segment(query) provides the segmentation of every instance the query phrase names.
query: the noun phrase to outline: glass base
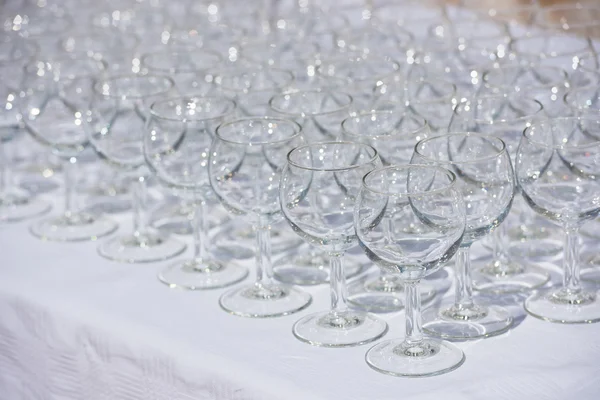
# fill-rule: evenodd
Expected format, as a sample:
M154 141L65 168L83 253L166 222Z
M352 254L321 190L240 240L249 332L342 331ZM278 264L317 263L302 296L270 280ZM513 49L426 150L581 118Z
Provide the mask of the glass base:
M507 310L501 307L492 305L474 305L470 307L457 307L453 301L444 301L441 305L432 307L427 309L423 312L423 328L428 334L445 339L458 340L469 340L483 338L498 335L507 331L513 325L513 318Z
M104 242L97 248L100 255L113 261L128 263L146 263L166 260L181 254L186 248L185 244L169 237L153 232L148 232L142 235L136 235L118 236Z
M406 377L423 377L439 375L452 371L462 365L465 360L465 355L459 348L449 342L427 338L417 344L406 344L403 339L395 339L381 342L370 348L365 357L367 364L376 371L393 376Z
M600 303L597 291L589 291L585 290L573 291L562 288L543 291L534 294L525 300L524 306L526 311L531 315L535 317L546 321L566 324L589 323L600 322Z
M311 304L312 298L310 294L290 286L275 284L260 284L254 283L231 290L223 294L219 301L220 306L226 311L231 314L244 317L259 318L266 318L284 316L303 310Z
M522 262L509 261L506 263L499 261L493 261L488 263L480 268L475 268L472 274L474 289L481 292L498 294L507 293L514 293L528 291L542 286L550 280L550 275L542 269Z
M560 254L563 250L564 243L560 240L550 239L542 239L538 240L528 240L510 243L510 254L518 258L526 259L537 258L554 257Z
M12 192L0 194L0 222L14 222L38 216L48 212L51 208L51 204L21 191Z
M364 278L358 279L348 285L348 295L347 302L353 308L368 312L383 313L401 311L404 307L404 300L405 296L404 287L402 281L391 276L382 277L379 273L378 276L368 276ZM435 288L427 283L420 283L419 288L422 303L426 303L433 299L436 293Z
M329 258L325 252L312 253L308 250L307 253L292 257L286 256L276 262L273 267L274 277L281 282L296 285L314 285L328 283L330 275ZM364 270L363 265L349 257L344 258L344 271L347 280L359 274Z
M95 216L84 212L58 216L35 222L30 228L31 233L35 236L43 240L68 242L83 241L92 241L110 234L114 232L118 227L117 223L105 218Z
M382 337L388 331L388 326L386 322L369 313L346 310L348 311L336 312L328 311L311 314L302 318L295 323L293 327L293 334L300 340L314 346L329 347L346 347L362 345L376 340Z
M201 290L221 288L240 282L248 276L248 272L247 268L234 264L225 264L212 260L207 260L200 262L193 260L180 261L173 264L158 274L158 278L161 282L167 285L171 288L175 288L187 290Z

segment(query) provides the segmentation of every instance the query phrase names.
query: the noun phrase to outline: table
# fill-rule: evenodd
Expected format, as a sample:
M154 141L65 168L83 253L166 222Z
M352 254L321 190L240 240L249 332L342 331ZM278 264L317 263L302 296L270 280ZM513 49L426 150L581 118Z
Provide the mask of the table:
M369 345L344 349L316 348L297 341L291 333L292 324L303 315L328 307L329 290L326 286L308 288L314 297L312 305L304 312L281 318L258 320L230 316L220 309L217 302L222 291L190 292L171 290L157 281L156 274L165 264L125 265L103 260L96 253L96 243L56 243L39 241L28 232L29 222L0 226L0 400L70 399L93 400L199 400L208 399L231 400L316 400L459 399L556 400L570 398L581 400L598 398L600 391L600 324L570 326L548 323L527 316L515 329L498 337L459 344L468 360L456 371L438 377L411 379L390 377L371 370L363 360ZM383 315L391 327L386 339L403 335L403 314ZM122 231L130 228L125 214L120 220ZM506 304L521 301L517 296L506 296Z

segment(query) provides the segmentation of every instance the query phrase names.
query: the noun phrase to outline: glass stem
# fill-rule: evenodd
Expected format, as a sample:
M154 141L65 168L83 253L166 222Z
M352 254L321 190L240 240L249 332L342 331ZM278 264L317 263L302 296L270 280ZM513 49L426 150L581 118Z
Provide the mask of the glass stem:
M460 309L465 309L473 306L472 293L472 283L470 271L470 245L461 247L456 254L455 263L455 306Z
M508 236L507 227L506 223L502 223L494 230L492 240L493 238L493 261L494 265L497 269L496 273L506 273L510 270L509 265L511 262L508 246Z
M63 164L63 171L64 183L65 197L64 212L67 217L75 214L77 210L75 204L75 195L74 190L77 171L77 157L68 157Z
M346 311L348 307L346 303L346 281L344 271L343 259L344 253L342 252L329 252L330 274L331 311L335 314Z
M201 198L197 198L194 204L194 209L192 213L192 222L194 246L194 261L199 264L205 262L207 257L206 242L208 227L206 219L206 211L204 199Z
M423 338L421 314L421 299L419 291L419 281L408 281L404 283L405 293L406 333L405 338L405 342L411 345L414 345L422 342Z
M564 271L563 282L563 288L573 293L581 292L580 279L579 252L578 227L569 227L565 227L564 259L563 264Z
M139 176L134 182L132 190L133 200L134 229L134 236L140 236L145 234L147 230L146 210L147 204L147 189L146 178L143 176Z
M259 285L270 284L273 276L271 254L272 256L271 245L270 226L266 221L262 220L254 227L256 235L256 284Z

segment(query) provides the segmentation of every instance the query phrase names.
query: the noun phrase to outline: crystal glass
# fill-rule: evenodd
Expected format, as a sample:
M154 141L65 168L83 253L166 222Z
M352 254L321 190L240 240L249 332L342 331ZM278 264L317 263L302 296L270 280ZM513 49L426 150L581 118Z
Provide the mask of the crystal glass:
M300 126L295 122L283 119L264 117L253 117L224 123L217 128L216 136L209 154L209 170L210 184L222 204L234 215L244 215L254 227L256 236L256 279L255 283L238 287L223 294L220 299L220 306L226 311L237 316L260 318L284 316L305 309L311 302L311 295L292 286L277 283L272 278L270 231L272 224L281 218L278 186L286 155L293 148L303 143Z
M172 288L195 289L210 289L228 286L244 279L248 273L247 269L232 263L226 264L212 256L207 245L208 223L206 209L207 193L210 189L208 174L208 158L216 127L223 121L234 114L236 104L231 100L220 97L180 97L155 101L151 106L144 138L144 152L147 163L153 173L164 186L178 190L193 210L188 217L192 220L194 242L193 255L191 259L175 262L159 274L159 280Z
M161 75L137 75L132 74L117 76L98 81L95 85L88 125L91 144L102 159L119 168L132 177L133 219L133 233L116 236L100 244L98 251L101 256L118 262L139 263L165 260L184 252L186 245L166 235L157 232L148 226L146 213L147 205L147 182L149 174L145 162L143 148L145 128L150 106L154 101L173 95L174 82L169 78Z
M411 163L443 166L456 173L458 181L457 186L463 195L466 207L466 232L455 258L455 299L428 308L424 313L424 330L430 334L444 338L465 340L487 337L505 332L512 325L513 319L509 312L502 307L474 302L472 292L470 247L474 242L485 237L500 225L507 216L512 204L515 188L515 179L509 155L505 145L500 138L470 132L468 133L456 133L425 139L417 144Z
M465 231L465 205L454 174L442 168L422 165L407 165L403 166L390 166L372 171L363 178L363 186L356 202L354 217L357 235L362 247L369 258L388 274L403 282L406 296L406 338L383 341L371 348L366 355L366 361L371 368L388 375L412 377L437 375L457 369L465 360L463 352L453 344L424 336L421 319L421 298L418 287L422 279L440 269L458 250ZM418 225L409 233L403 228L407 220Z
M384 166L410 163L415 144L421 140L430 136L430 130L428 124L422 117L400 110L389 111L374 111L355 115L344 120L342 124L342 140L358 142L370 145L376 149ZM377 312L391 312L400 310L403 306L404 286L401 280L382 269L377 276L358 280L349 285L348 292L348 301L352 306L366 311ZM420 289L422 301L426 302L432 299L435 293L435 289L429 285L422 285ZM410 230L417 226L406 219L407 224L405 229Z
M600 321L600 302L596 290L587 290L582 287L580 280L579 240L578 232L581 225L592 220L600 215L600 188L597 177L600 172L600 118L596 115L578 117L558 118L535 122L525 130L517 153L516 164L516 175L526 202L535 211L563 228L565 235L565 244L563 260L563 287L536 292L523 303L528 313L535 317L548 321L562 323L588 323Z
M334 140L339 137L341 122L351 114L353 99L348 93L334 89L323 89L321 90L301 90L274 96L270 101L271 110L277 115L292 119L299 123L302 127L304 137L310 142L329 140ZM330 277L329 260L327 253L316 247L311 246L308 252L301 252L293 257L283 257L275 263L273 268L275 276L279 281L302 285L311 285L328 282ZM348 259L345 268L346 277L350 278L362 272L363 268L362 264L352 259Z
M508 28L508 32L511 38L516 39L523 37L531 36L536 28L532 26L538 9L537 0L522 0L517 3L510 2L506 3L501 3L493 1L469 0L461 0L461 6L477 12L480 18L489 18L498 21L504 22Z
M117 229L117 224L110 220L83 210L78 206L74 188L77 183L78 157L89 146L89 138L83 125L86 124L93 95L93 86L97 78L101 79L106 70L106 63L96 60L83 53L73 53L41 61L34 61L25 66L22 88L24 94L23 107L23 119L27 132L36 140L51 149L53 153L62 159L65 195L64 211L59 215L35 222L30 229L34 235L44 240L61 241L80 241L93 240L111 233Z
M346 300L346 281L343 262L344 254L358 243L353 223L353 209L361 184L362 177L368 172L382 164L376 150L371 146L354 142L318 142L296 148L287 155L288 163L282 174L280 186L281 208L286 219L296 233L310 244L319 247L328 253L331 270L330 274L331 310L307 315L294 324L293 333L300 340L315 346L334 347L344 347L364 344L376 340L385 334L388 328L385 322L371 314L349 309Z
M294 81L294 77L291 71L274 68L264 68L258 65L250 66L242 62L238 65L222 68L215 72L215 82L217 86L217 90L224 95L233 99L237 102L239 114L243 117L254 116L262 116L266 115L270 112L268 103L272 96L284 91L291 86Z
M385 2L379 5L373 10L372 15L373 23L378 25L379 21L393 23L401 27L410 32L418 43L422 41L428 34L427 28L434 22L441 22L446 18L445 7L440 2L432 1L423 2L412 0L408 2Z
M471 101L458 104L449 127L449 132L459 132L470 131L497 137L503 140L507 147L508 152L513 162L523 130L534 121L545 117L542 106L538 101L520 96L491 95L478 97ZM493 255L492 262L476 265L472 272L474 288L480 291L497 293L516 292L533 289L543 285L550 280L549 274L539 267L523 259L517 260L511 255L507 224L503 223L492 233ZM549 254L558 247L555 241L538 239L527 241L529 246L547 247ZM529 213L525 212L520 216L520 224L527 229L532 226L540 226ZM524 246L526 241L520 240L518 246ZM549 232L542 224L540 229L544 232Z

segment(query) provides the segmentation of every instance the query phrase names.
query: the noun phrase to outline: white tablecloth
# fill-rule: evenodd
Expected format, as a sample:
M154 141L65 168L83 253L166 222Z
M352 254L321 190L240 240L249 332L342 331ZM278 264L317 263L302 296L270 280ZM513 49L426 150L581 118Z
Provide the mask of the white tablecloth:
M29 222L0 226L0 400L74 399L87 400L201 400L206 399L235 400L292 399L297 400L474 399L594 400L600 398L600 324L570 326L549 323L528 317L508 333L494 338L458 344L466 354L466 363L454 372L437 377L412 379L390 377L371 370L363 360L369 345L344 349L316 348L296 340L291 333L292 324L303 315L327 308L329 292L326 286L309 288L315 300L307 310L287 317L259 320L230 316L219 308L217 301L223 291L191 292L171 290L157 281L156 272L166 264L128 265L113 263L99 257L96 252L97 243L63 243L41 242L28 232ZM391 324L387 339L403 335L403 312L382 316ZM130 229L123 217L120 232Z

